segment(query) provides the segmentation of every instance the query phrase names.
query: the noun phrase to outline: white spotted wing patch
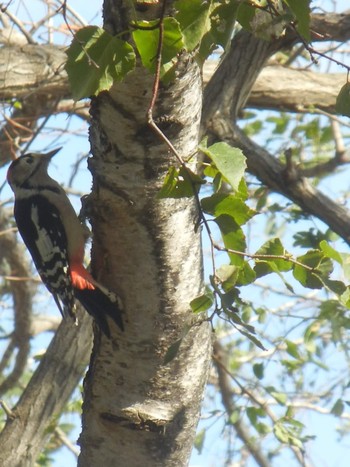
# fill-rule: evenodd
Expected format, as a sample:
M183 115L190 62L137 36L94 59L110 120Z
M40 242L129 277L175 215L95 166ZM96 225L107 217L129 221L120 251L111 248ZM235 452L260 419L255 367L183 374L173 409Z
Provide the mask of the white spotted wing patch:
M63 261L64 259L64 251L61 252L61 247L53 242L52 230L51 228L51 233L48 231L46 226L41 226L39 222L38 206L33 204L31 211L31 216L37 231L37 237L35 240L36 246L41 256L43 262L50 262L55 256L60 258L63 254ZM57 218L57 214L52 214L52 216ZM60 267L63 267L62 261ZM61 236L59 232L58 231L58 236ZM57 263L57 267L59 266Z
M69 271L69 263L67 251L67 240L65 231L57 209L47 198L39 195L26 198L15 204L15 217L19 231L32 257L39 274L43 282L47 288L52 294L59 309L64 317L69 315L74 317L75 303L75 299Z

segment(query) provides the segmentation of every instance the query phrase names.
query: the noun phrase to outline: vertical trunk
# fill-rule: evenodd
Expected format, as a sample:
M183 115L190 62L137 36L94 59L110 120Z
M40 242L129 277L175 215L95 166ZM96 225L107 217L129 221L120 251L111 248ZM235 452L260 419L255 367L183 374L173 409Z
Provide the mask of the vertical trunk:
M108 466L144 465L181 466L187 464L194 437L210 359L210 329L207 322L196 323L184 338L175 359L164 366L164 356L171 345L182 337L187 326L195 323L189 307L189 301L202 291L202 268L200 234L195 232L196 210L194 202L189 199L156 199L168 167L176 162L166 146L155 136L147 125L146 114L152 94L153 77L140 67L120 84L116 84L110 92L101 94L93 101L91 110L92 120L90 135L93 157L89 163L94 176L93 193L90 200L94 239L93 254L94 269L104 284L119 293L124 303L125 332L121 333L112 323L112 341L102 336L96 339L90 369L85 382L83 429L80 439L82 449L79 466L103 465ZM182 156L194 153L198 140L202 89L199 69L191 57L184 55L179 61L177 79L168 86L161 89L157 102L155 119ZM110 25L116 23L112 8L105 4L105 17Z

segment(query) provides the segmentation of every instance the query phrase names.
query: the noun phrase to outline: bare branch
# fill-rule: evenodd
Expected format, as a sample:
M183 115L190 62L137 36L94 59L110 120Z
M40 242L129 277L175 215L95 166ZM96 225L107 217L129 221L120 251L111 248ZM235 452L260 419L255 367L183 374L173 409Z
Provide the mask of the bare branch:
M0 465L33 465L46 442L48 435L44 433L55 414L60 413L85 372L91 350L92 337L90 316L79 313L79 327L74 326L70 320L63 320L57 332L18 403L12 411L13 417L8 419L5 427L0 436L0 443L2 447L0 454Z
M227 413L228 419L234 412L233 392L228 374L224 369L227 363L227 355L217 339L213 343L213 360L218 376L218 383L223 405ZM263 454L259 445L255 442L241 420L237 420L233 425L239 438L243 443L243 444L250 453L259 467L270 467L270 462Z
M9 285L13 298L15 327L8 346L0 364L1 369L5 369L15 350L18 349L12 370L0 384L0 394L4 394L8 390L14 386L22 375L27 363L30 347L30 330L32 303L32 294L33 287L26 281L10 281ZM28 263L24 258L23 252L17 242L13 231L0 236L0 249L2 253L3 260L7 262L12 275L29 276L30 269ZM8 220L2 208L0 214L0 230L5 230L8 224Z

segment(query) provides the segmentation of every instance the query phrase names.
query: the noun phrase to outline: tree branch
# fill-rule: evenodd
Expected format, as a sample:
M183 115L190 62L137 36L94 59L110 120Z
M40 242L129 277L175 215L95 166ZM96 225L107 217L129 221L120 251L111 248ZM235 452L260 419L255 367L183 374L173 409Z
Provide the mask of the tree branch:
M15 386L25 370L30 349L30 337L32 300L33 288L26 279L22 281L9 281L9 287L13 298L14 312L14 331L10 338L10 341L0 363L1 370L2 375L10 360L14 359L13 367L11 371L4 379L0 385L0 396ZM2 260L7 262L11 275L16 275L24 277L29 277L29 267L28 263L23 256L23 250L19 247L14 232L4 232L0 237L0 250L2 253ZM5 231L8 225L8 219L1 207L0 214L0 231ZM17 348L17 354L14 358L14 353Z
M268 59L275 51L276 44L269 44L252 36L249 32L241 31L233 40L229 51L205 89L205 98L202 124L204 129L211 135L212 139L226 141L233 145L241 148L247 158L248 170L269 188L282 194L297 204L305 211L317 217L326 223L332 230L340 235L346 242L350 243L350 216L347 210L340 206L315 188L296 171L292 173L268 152L246 136L236 123L238 113L245 102L255 79ZM287 45L281 41L280 46Z
M79 313L79 327L74 326L71 320L63 320L58 330L23 394L13 410L13 416L7 420L5 427L0 435L0 444L2 448L0 454L0 465L10 465L33 466L47 439L46 430L54 415L60 413L85 372L91 351L92 336L91 329L91 320L86 313Z
M227 366L227 357L226 353L217 339L213 342L213 360L218 376L218 383L223 405L227 413L228 418L230 418L234 411L233 393L229 377L226 371L222 368ZM270 462L263 454L258 444L254 442L247 429L241 420L237 420L233 425L236 431L238 437L260 467L270 467Z

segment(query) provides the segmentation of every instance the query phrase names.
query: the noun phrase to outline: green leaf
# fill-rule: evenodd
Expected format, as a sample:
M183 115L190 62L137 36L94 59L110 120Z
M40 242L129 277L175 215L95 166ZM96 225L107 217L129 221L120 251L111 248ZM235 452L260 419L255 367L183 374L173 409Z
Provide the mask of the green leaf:
M235 195L230 195L215 193L209 197L203 198L201 202L202 207L205 212L212 215L216 217L222 214L226 214L232 217L232 218L239 226L243 225L256 214L256 213L245 204L239 196Z
M170 167L164 181L163 185L158 194L158 199L169 198L177 198L190 197L194 196L194 189L198 192L201 184L205 184L205 181L199 176L194 173L189 169L181 166L179 170L174 167Z
M200 455L202 452L202 451L204 444L206 432L207 431L203 428L201 431L197 432L194 443L194 446Z
M330 246L328 242L324 240L322 240L319 244L321 250L324 254L327 257L336 261L340 264L342 265L343 263L343 259L340 253Z
M263 345L260 340L250 333L243 330L244 329L239 329L239 332L246 337L256 346L262 350L265 351L267 350Z
M268 393L281 405L286 405L288 398L286 394L278 391L272 386L269 386L265 388Z
M257 277L261 277L265 275L269 274L273 272L286 272L292 269L292 263L286 259L276 258L270 257L272 258L265 258L257 259L254 269ZM278 238L276 238L266 242L255 254L265 256L284 256L288 257L288 254L284 248L281 242Z
M324 254L322 251L318 250L309 250L307 253L297 258L298 262L302 263L310 268L314 268L315 269L319 267L323 258L324 258Z
M232 289L227 292L228 293L220 294L221 302L222 307L226 310L232 310L232 306L235 301L237 297L237 292L235 288L232 288Z
M229 46L232 38L232 34L235 23L238 7L239 9L239 3L235 0L231 0L228 2L218 2L219 6L215 8L212 14L212 22L210 32L212 38L215 44L221 46L225 51Z
M191 305L192 312L197 313L203 312L208 310L209 309L210 309L214 302L212 293L208 291L207 293L197 297L190 302L190 307Z
M345 291L346 289L346 285L341 281L335 280L331 280L327 278L322 278L322 280L324 284L327 288L333 292L338 295L342 295Z
M238 189L236 194L242 201L246 201L250 196L246 182L244 178L243 177L239 183ZM256 212L257 211L253 211L255 215Z
M201 0L191 0L190 2L187 0L177 0L175 3L175 7L177 11L175 18L179 22L183 38L184 45L187 51L192 51L200 42L205 33L209 31L211 25L210 20L211 6L211 2L204 2Z
M328 278L333 269L332 261L324 255L323 251L319 250L310 250L304 255L297 258L298 262L303 263L306 267L299 265L294 265L293 272L294 277L305 287L313 289L322 289L328 280ZM308 269L312 267L312 270Z
M102 91L109 90L113 82L120 81L135 67L135 54L131 45L111 35L102 29L95 26L88 26L79 30L76 34L67 52L68 59L65 67L67 72L73 97L76 100L96 95Z
M283 0L289 7L293 14L294 14L297 21L296 27L300 35L308 41L310 41L310 10L309 6L310 0Z
M344 84L339 93L337 97L336 102L335 108L337 113L346 116L350 117L350 83L348 82Z
M152 21L142 21L134 22L133 25L135 29L132 34L134 40L138 51L140 55L143 66L150 70L153 74L155 72L157 55L159 42L159 20L154 20ZM177 54L183 49L184 45L179 24L174 18L166 17L163 23L164 30L163 35L163 44L161 62L162 67L161 72L161 77L165 76L164 75L175 62Z
M262 380L264 376L264 366L261 362L260 364L254 364L253 367L253 372L256 377L260 380Z
M164 357L163 364L165 365L171 362L177 355L183 340L187 335L191 328L190 326L186 325L185 325L182 331L181 336L181 337L172 344L171 344L166 353Z
M280 442L284 444L288 444L289 440L289 436L287 431L283 425L279 423L275 423L273 431L275 436Z
M324 285L319 276L317 275L313 272L302 267L303 266L296 265L293 269L293 274L294 278L298 281L305 287L313 289L322 289Z
M349 281L350 279L350 255L346 253L340 253L342 260L343 271L346 279Z
M238 6L236 0L229 0L224 3L219 1L211 2L215 9L211 9L211 14L210 18L211 22L210 28L202 38L198 54L197 55L197 60L199 59L200 63L204 63L208 56L220 45L224 50L228 50L230 45Z
M236 284L237 276L238 278L239 269L238 267L231 265L223 264L223 265L219 267L216 271L216 277L219 279L223 286L223 287L225 291L225 285L227 285L229 289Z
M252 269L247 261L244 261L242 265L240 266L239 270L239 274L237 280L237 285L247 285L252 283L256 279L256 275L254 270Z
M255 428L260 435L264 436L270 433L271 432L271 428L266 424L261 422L258 422L255 426Z
M342 400L340 399L338 399L333 406L331 410L331 414L332 414L339 417L341 416L344 410L344 404Z
M229 424L233 425L237 423L240 418L240 412L237 408L230 413L229 420L228 419Z
M219 227L225 247L229 249L241 252L245 252L246 246L245 238L244 234L242 230L239 226L230 216L223 214L216 218L215 221ZM242 265L244 261L244 257L245 256L229 252L228 254L232 265Z
M340 303L349 309L350 309L350 287L348 286L340 297Z
M200 150L211 159L221 174L234 190L238 190L241 179L243 178L246 167L246 159L241 150L237 148L232 147L226 143L220 142L208 147L205 144L201 143L199 147Z
M287 353L296 359L300 360L301 358L298 348L298 345L291 341L287 340L285 340L286 347Z
M254 427L257 423L259 418L264 418L266 417L266 413L264 409L260 407L259 408L253 407L247 407L246 410L246 414L249 420Z
M291 418L283 417L275 422L273 431L276 437L280 442L294 446L298 447L300 449L304 448L302 442L300 438L301 432L304 427L304 425L298 421Z
M294 359L293 361L289 360L282 359L281 362L282 365L287 369L288 373L292 373L295 371L300 369L303 363L299 360L295 361Z
M238 9L237 14L237 20L241 25L243 28L249 31L252 31L251 22L253 19L256 13L256 8L253 6L244 2L241 2Z
M306 248L317 249L320 244L320 242L324 240L325 238L325 234L316 229L312 228L311 228L307 231L300 231L298 232L293 236L295 241L294 241L293 245L296 246L300 246L304 248Z

